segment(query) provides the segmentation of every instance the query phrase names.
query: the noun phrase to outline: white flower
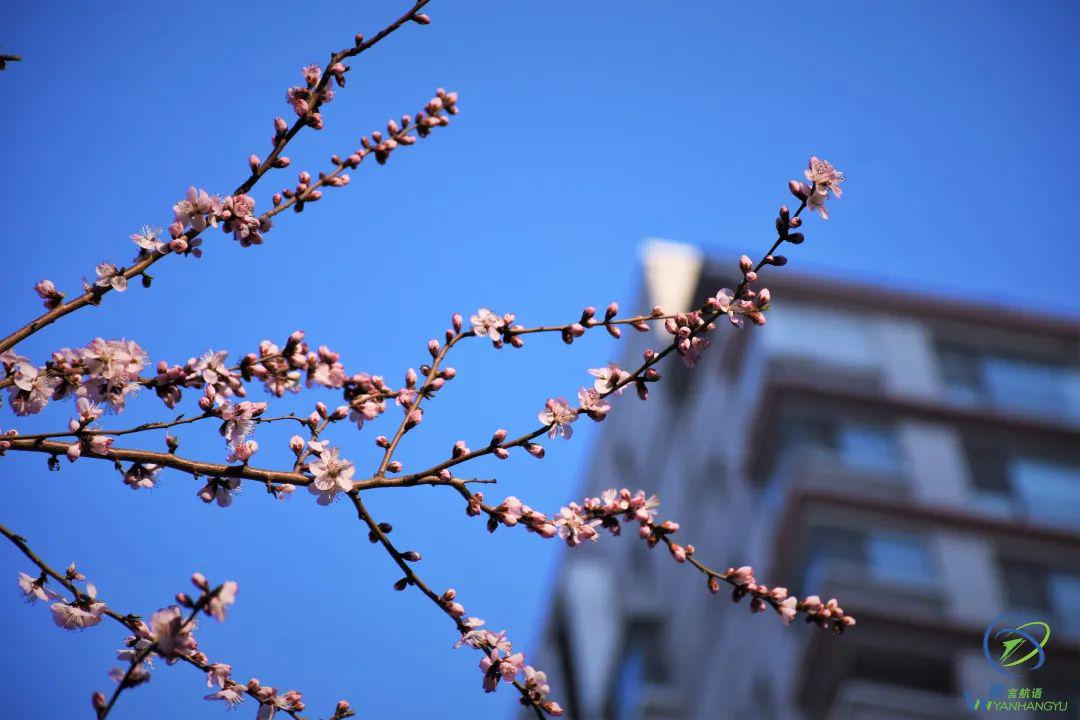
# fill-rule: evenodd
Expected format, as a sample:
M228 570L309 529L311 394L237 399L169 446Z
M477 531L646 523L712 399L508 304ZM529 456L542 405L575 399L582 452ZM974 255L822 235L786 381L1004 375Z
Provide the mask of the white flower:
M339 458L339 449L331 448L322 451L321 455L318 460L308 464L307 469L314 477L313 481L309 488L312 493L320 495L318 499L319 504L325 505L332 501L339 491L347 492L352 489L352 480L355 470L353 463Z

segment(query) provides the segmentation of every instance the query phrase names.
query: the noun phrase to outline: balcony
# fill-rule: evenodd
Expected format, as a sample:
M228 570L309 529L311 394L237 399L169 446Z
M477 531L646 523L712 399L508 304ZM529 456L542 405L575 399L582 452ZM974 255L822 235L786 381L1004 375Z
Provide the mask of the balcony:
M782 458L763 490L762 505L766 512L775 515L781 511L790 497L818 492L839 493L862 499L884 501L899 501L909 499L912 495L910 483L899 469L854 467L840 455L823 449L803 448Z

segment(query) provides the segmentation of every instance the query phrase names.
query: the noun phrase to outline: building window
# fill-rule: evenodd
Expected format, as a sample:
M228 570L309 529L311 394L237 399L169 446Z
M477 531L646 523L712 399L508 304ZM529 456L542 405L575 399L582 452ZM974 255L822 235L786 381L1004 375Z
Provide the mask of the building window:
M850 673L850 678L947 695L953 695L956 691L953 664L950 658L911 655L875 649L860 651L853 660Z
M1002 580L1010 610L1040 614L1057 631L1080 638L1080 573L1039 565L1034 563L1006 558L1001 561Z
M826 415L819 410L811 414L796 413L785 420L781 433L782 448L780 454L782 461L801 464L815 455L829 459L849 469L895 475L903 470L902 456L893 426L885 422L869 419Z
M879 361L870 318L846 313L835 308L801 304L776 304L770 310L768 317L770 332L762 334L763 341L770 354L794 356L818 361L830 365L845 365L860 368L874 368Z
M640 618L628 622L619 665L610 696L609 715L613 720L637 720L641 719L649 686L653 686L668 683L669 678L663 643L663 628L659 620Z
M951 399L961 404L976 407L988 407L1076 420L1080 418L1080 367L986 353L970 348L944 343L938 347L938 356L945 386Z
M1080 461L1075 452L1054 452L1053 447L1041 450L1012 447L1006 439L982 436L970 436L964 439L976 504L984 510L1003 515L1015 515L1043 522L1072 525L1080 515Z
M812 530L808 540L811 546L810 556L804 579L803 594L822 592L822 583L831 578L846 582L862 582L867 580L887 585L928 586L936 581L936 572L932 555L922 537L909 533L883 530L863 531L830 527L823 527Z

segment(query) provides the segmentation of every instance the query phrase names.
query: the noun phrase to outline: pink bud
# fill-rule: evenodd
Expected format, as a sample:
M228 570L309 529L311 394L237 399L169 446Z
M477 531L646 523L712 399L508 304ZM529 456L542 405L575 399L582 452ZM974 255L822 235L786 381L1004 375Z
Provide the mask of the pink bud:
M261 165L261 161L259 157L254 154L249 155L248 163L250 168L253 173L257 171Z

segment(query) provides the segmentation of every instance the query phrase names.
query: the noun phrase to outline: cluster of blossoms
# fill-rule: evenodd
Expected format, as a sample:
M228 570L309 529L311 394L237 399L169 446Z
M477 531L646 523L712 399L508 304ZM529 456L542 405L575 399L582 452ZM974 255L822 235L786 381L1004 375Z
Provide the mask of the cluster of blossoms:
M811 595L800 601L797 597L789 595L786 587L770 587L757 583L751 566L744 566L739 568L730 568L723 574L708 573L710 591L715 593L719 591L719 579L723 579L733 586L732 599L735 603L747 596L751 597L750 608L752 612L762 612L769 606L773 607L780 615L785 624L790 624L799 611L805 612L806 620L840 635L846 628L856 625L855 617L845 614L835 598L823 603L818 595Z
M12 385L8 387L10 406L17 416L39 413L50 400L58 400L70 395L75 397L81 408L97 417L97 405L106 405L118 412L123 410L127 396L141 388L139 374L148 361L147 355L137 343L127 340L107 340L97 338L84 347L72 350L67 348L54 352L50 361L40 368L30 363L27 358L10 351L0 355L0 360L5 376L12 377Z
M78 597L69 602L55 592L45 587L47 575L43 572L36 578L21 571L18 576L18 587L26 602L33 604L38 601L51 602L50 608L54 622L59 627L69 630L81 630L99 624L107 609L105 604L97 599L97 589L92 582L85 582L85 590L78 593ZM85 576L78 572L73 562L64 573L68 582L85 581Z
M264 242L262 234L271 228L270 217L254 215L255 199L245 193L224 197L212 196L204 190L190 186L184 198L173 205L174 221L167 229L172 240L168 244L168 249L177 254L201 256L201 240L194 236L209 227L220 227L224 232L229 233L244 247ZM147 236L145 227L143 233L132 235L132 239L139 247L141 252L160 251L156 232Z
M450 588L439 599L445 610L457 619L464 632L453 647L469 646L485 653L479 664L483 677L482 684L485 692L496 692L500 682L512 684L519 683L519 689L522 693L521 703L539 708L552 717L563 716L564 710L558 703L547 698L550 692L545 673L526 664L524 652L515 652L504 630L496 633L483 628L484 620L474 617L465 617L465 609L455 601L456 592Z
M286 100L297 116L303 120L305 124L317 130L323 129L323 121L318 109L320 105L331 102L334 96L334 89L326 81L319 87L323 73L320 65L312 64L303 67L301 73L306 85L302 87L298 86L290 87L286 94ZM334 78L340 88L345 85L345 77L348 67L341 63L335 63L328 69L328 75ZM282 128L274 138L275 147L286 131ZM281 121L280 126L285 124Z
M254 430L256 419L264 413L268 406L265 402L242 401L236 404L227 401L216 409L216 413L223 421L218 432L225 438L230 451L228 458L229 462L239 462L246 463L258 449L257 441L246 439ZM207 385L208 392L213 389L213 385Z
M854 618L845 614L833 599L823 604L818 596L810 596L801 601L782 587L770 588L757 582L750 567L746 566L721 573L710 570L693 559L696 550L692 544L682 545L670 539L680 530L678 523L670 521L657 522L655 515L660 501L656 495L647 496L642 490L632 494L628 488L612 489L603 492L600 497L586 498L581 504L570 502L553 519L534 510L512 495L494 508L484 505L482 492L469 495L466 513L472 516L488 513L488 530L494 532L500 524L509 527L521 525L547 539L557 535L570 547L577 547L587 541L598 542L601 528L616 536L621 534L622 522L638 523L638 535L652 548L661 543L665 544L674 560L679 563L690 562L707 577L709 590L714 593L719 591L721 579L733 586L732 600L736 602L747 596L751 597L751 610L756 613L772 606L785 623L790 623L798 611L805 612L808 621L838 633L855 624Z

